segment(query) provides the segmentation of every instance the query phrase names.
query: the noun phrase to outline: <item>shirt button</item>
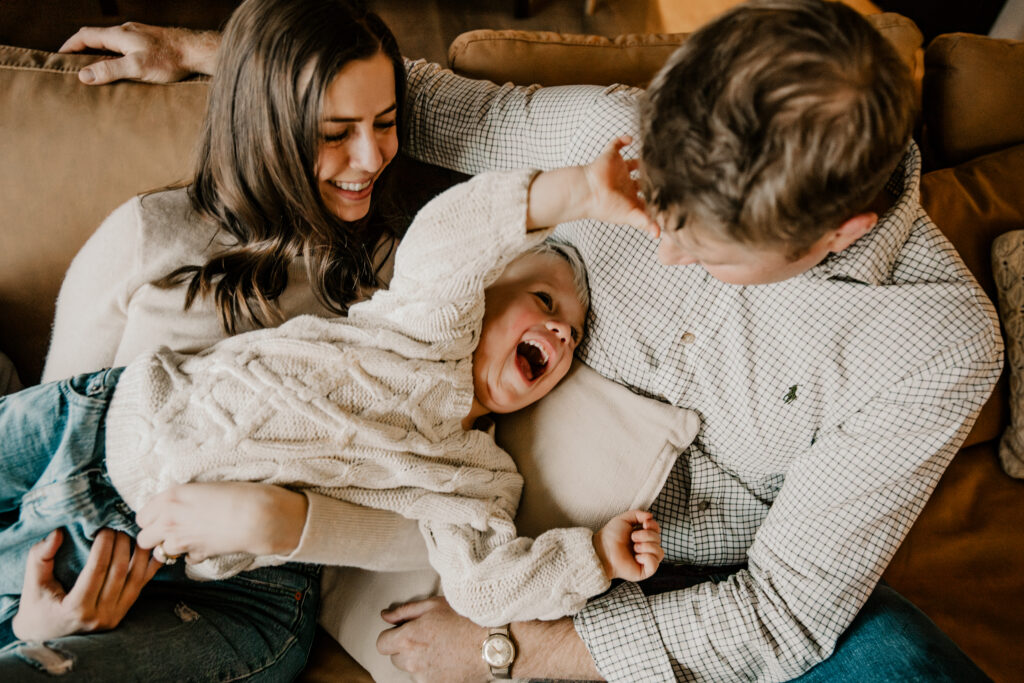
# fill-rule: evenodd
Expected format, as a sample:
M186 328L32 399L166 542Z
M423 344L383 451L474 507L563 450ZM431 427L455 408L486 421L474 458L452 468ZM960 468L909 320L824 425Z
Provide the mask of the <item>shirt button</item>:
M680 339L683 344L691 344L695 341L696 337L693 333L687 332L682 335Z
M698 502L695 506L695 510L699 512L703 512L707 510L710 506L710 501L705 500Z

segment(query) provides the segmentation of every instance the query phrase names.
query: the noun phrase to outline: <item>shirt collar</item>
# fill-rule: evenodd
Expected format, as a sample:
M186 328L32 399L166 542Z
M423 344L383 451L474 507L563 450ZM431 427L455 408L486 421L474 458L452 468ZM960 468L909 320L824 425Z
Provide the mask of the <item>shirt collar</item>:
M908 239L915 220L920 211L920 152L915 142L911 141L904 156L886 184L886 189L895 199L892 205L879 219L878 223L866 234L841 252L832 254L819 264L806 272L804 276L819 279L834 279L861 282L871 285L880 285L890 280L894 265L903 245Z

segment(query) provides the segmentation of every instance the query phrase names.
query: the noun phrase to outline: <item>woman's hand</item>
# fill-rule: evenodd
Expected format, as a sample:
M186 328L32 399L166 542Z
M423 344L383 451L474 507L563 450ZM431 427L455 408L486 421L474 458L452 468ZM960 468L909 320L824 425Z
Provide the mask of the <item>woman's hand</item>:
M247 482L217 482L213 483L193 483L175 486L155 496L137 514L136 521L142 529L137 540L142 547L154 549L159 543L167 556L187 555L192 563L214 556L237 552L243 552L259 555L285 555L297 548L305 523L308 504L305 495L277 486Z
M59 52L77 52L90 48L123 54L119 58L104 58L80 70L79 78L83 83L98 85L124 79L158 83L166 83L180 80L194 73L213 74L220 37L216 32L154 26L132 22L128 22L118 26L106 27L82 27L61 46Z
M150 557L150 552L137 546L133 553L131 537L121 532L104 529L97 534L85 566L70 591L65 591L53 574L54 559L64 537L60 529L52 532L29 551L19 609L12 622L14 634L21 640L43 641L78 633L110 630L117 626L137 599L142 588L156 573L162 565Z

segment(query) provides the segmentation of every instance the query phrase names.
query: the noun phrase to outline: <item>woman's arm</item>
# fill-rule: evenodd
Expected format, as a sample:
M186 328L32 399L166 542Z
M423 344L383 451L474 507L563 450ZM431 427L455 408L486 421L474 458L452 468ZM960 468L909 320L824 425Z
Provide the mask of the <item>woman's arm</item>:
M129 294L137 277L137 248L140 235L135 207L137 199L133 199L117 208L97 229L74 258L64 278L57 301L51 341L42 376L42 381L47 382L112 366L125 331Z
M163 83L181 80L195 73L211 75L216 65L216 57L221 35L214 31L195 31L183 28L154 26L128 21L120 26L106 27L83 27L61 46L60 52L76 52L91 48L120 53L123 57L100 60L82 69L78 74L82 83L98 85L124 79Z
M416 523L395 513L367 508L310 492L298 492L277 486L247 482L187 483L173 487L154 497L139 512L135 521L143 528L137 540L142 547L151 548L160 543L168 555L188 555L191 562L231 553L246 553L259 556L276 556L283 560L394 571L428 567L425 548Z

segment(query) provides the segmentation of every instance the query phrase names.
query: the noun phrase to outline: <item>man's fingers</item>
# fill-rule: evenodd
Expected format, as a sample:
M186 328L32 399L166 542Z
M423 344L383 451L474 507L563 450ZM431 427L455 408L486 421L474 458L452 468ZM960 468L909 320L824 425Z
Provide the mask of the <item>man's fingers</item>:
M77 603L88 606L94 606L98 600L105 581L115 543L115 532L107 527L99 531L95 538L85 565L69 594Z
M134 604L143 588L164 565L153 558L149 550L136 546L131 558L128 573L119 597L119 605L125 612Z
M384 621L394 625L420 617L434 607L435 603L435 599L426 599L417 601L407 602L391 609L381 611L381 616Z
M139 26L130 22L123 25L104 27L82 27L74 34L65 41L58 51L63 52L78 52L88 49L101 50L123 54L139 47L138 35L125 27Z
M118 600L124 588L126 580L130 571L130 566L132 555L132 538L123 532L115 532L114 542L107 571L104 577L104 581L98 599L99 604Z
M141 74L138 60L129 55L124 57L114 58L102 58L98 61L83 68L79 72L79 79L84 83L92 85L101 85L124 79L137 79Z
M56 583L53 572L53 565L55 556L61 545L64 536L60 529L55 529L42 540L34 545L29 551L25 570L24 583L24 591L50 586Z

